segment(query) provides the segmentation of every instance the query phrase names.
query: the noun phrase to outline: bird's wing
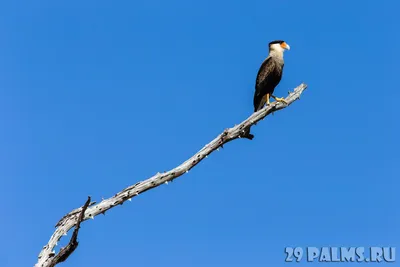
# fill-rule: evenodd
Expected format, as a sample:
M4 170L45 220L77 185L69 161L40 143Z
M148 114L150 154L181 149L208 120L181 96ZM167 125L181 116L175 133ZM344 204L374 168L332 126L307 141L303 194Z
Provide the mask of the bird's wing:
M263 88L262 84L267 82L270 72L271 74L275 67L275 63L270 57L266 58L260 67L260 68L257 75L255 87L254 100L253 99L254 105L254 111L256 111L260 109L265 104L264 97L265 92L263 92Z
M265 80L268 76L274 69L275 67L275 63L272 59L271 57L266 58L260 67L260 68L257 75L256 82L256 91L259 90L259 86L262 82L266 81ZM261 92L256 92L259 93Z

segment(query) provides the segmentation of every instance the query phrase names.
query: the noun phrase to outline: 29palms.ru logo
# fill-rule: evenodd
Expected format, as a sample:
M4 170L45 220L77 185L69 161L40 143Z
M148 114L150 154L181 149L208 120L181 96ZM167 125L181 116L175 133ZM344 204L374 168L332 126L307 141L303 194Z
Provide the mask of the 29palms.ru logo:
M364 247L320 247L322 248L314 247L307 247L304 249L301 247L286 247L285 249L286 257L285 262L300 262L303 258L307 260L307 262L395 262L395 247L372 247L368 248Z

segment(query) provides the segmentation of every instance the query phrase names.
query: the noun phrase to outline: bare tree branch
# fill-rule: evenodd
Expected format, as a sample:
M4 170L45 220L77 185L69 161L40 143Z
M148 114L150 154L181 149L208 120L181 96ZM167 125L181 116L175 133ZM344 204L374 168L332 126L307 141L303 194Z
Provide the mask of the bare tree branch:
M304 83L294 89L286 98L287 106L286 104L274 102L255 113L239 124L231 128L225 130L213 140L205 146L193 156L175 168L167 172L162 173L158 173L146 180L137 183L124 189L108 199L104 199L100 203L90 202L90 197L83 207L73 210L62 218L56 225L56 229L49 241L43 248L39 255L36 267L53 267L58 263L67 259L70 254L74 251L77 245L77 236L81 222L94 217L100 214L105 214L106 211L118 205L122 205L125 201L129 201L134 197L140 194L165 183L171 182L191 169L210 154L221 147L225 144L231 141L242 137L252 139L251 134L249 137L248 129L253 125L260 121L269 114L287 107L300 98L300 96L307 87ZM70 242L67 247L62 249L56 255L54 249L61 237L74 227L76 226Z

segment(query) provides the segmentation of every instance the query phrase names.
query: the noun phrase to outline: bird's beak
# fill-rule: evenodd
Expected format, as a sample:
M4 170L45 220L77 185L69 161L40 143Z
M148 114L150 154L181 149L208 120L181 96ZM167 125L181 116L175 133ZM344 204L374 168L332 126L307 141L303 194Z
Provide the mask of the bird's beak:
M290 46L285 42L284 41L281 45L282 48L288 50L290 50Z

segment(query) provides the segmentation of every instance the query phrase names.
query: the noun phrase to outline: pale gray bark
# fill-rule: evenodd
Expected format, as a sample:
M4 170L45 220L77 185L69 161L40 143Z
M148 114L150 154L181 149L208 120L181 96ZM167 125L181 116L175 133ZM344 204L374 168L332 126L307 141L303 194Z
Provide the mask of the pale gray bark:
M66 259L73 251L77 245L77 238L80 222L94 217L100 214L105 214L106 211L125 202L142 193L165 183L167 183L187 172L214 151L217 150L230 141L243 137L244 130L260 121L269 114L287 107L299 98L302 93L308 86L303 83L294 89L286 98L287 105L282 103L278 103L274 102L255 113L239 124L231 128L225 130L213 140L205 146L193 156L175 168L167 172L162 173L158 173L146 180L137 183L122 190L112 197L103 200L99 203L91 202L89 205L90 197L84 206L74 210L67 214L57 223L55 231L48 242L42 249L39 255L36 267L51 267ZM63 248L56 254L54 250L59 240L75 225L75 230L70 242L66 248ZM68 246L74 247L70 253L65 253Z

